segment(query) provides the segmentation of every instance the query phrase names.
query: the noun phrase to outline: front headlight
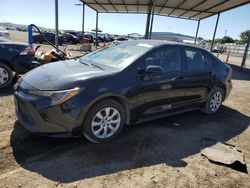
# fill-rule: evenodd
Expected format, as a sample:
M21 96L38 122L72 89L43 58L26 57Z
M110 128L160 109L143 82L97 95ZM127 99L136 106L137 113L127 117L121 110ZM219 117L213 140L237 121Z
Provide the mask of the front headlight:
M77 88L67 90L57 91L47 91L35 90L31 90L30 89L29 94L40 96L48 97L52 99L52 101L51 105L55 105L60 104L70 99L76 95L81 91L81 89L77 87Z

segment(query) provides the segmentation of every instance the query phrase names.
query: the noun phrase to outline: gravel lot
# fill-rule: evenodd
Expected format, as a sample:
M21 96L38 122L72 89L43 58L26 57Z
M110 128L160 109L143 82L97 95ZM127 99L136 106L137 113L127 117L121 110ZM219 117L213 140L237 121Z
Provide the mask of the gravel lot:
M198 111L195 111L141 124L125 127L120 136L112 142L104 144L92 144L81 138L51 138L32 135L22 128L16 120L14 111L13 92L12 88L0 91L0 187L250 187L250 179L249 175L232 169L228 167L211 163L200 154L200 149L202 138L211 138L234 145L244 153L247 165L250 166L250 87L250 71L240 72L237 67L233 66L234 72L233 89L231 94L217 114L211 116L205 115Z

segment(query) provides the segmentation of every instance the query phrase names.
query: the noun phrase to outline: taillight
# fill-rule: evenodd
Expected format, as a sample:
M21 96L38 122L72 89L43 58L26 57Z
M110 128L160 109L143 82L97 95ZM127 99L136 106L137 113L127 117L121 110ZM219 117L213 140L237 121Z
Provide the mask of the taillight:
M35 51L33 47L31 46L26 47L21 53L20 51L20 55L27 55L34 56L35 55Z

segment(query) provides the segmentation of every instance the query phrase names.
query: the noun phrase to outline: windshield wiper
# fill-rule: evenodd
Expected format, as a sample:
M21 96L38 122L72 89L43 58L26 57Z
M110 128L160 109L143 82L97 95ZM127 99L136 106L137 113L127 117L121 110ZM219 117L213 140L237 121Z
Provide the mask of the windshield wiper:
M100 66L95 64L95 63L88 62L88 63L81 61L79 62L81 63L88 66L92 66L98 68L102 70L106 70L104 68Z
M82 61L79 62L85 65L90 66L92 66L88 63L86 63Z
M100 66L97 65L93 63L88 63L91 65L102 70L106 70Z

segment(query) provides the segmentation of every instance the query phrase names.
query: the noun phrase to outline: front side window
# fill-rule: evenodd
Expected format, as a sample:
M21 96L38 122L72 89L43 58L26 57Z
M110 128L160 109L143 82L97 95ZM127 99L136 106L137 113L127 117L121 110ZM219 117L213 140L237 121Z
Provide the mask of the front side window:
M186 49L185 50L185 55L187 67L187 70L204 69L206 66L206 62L204 54L198 49L188 48Z
M181 54L178 46L168 46L167 47L163 47L154 51L148 55L145 59L145 66L147 67L150 65L154 65L161 66L164 70L166 72L170 72L181 71Z

